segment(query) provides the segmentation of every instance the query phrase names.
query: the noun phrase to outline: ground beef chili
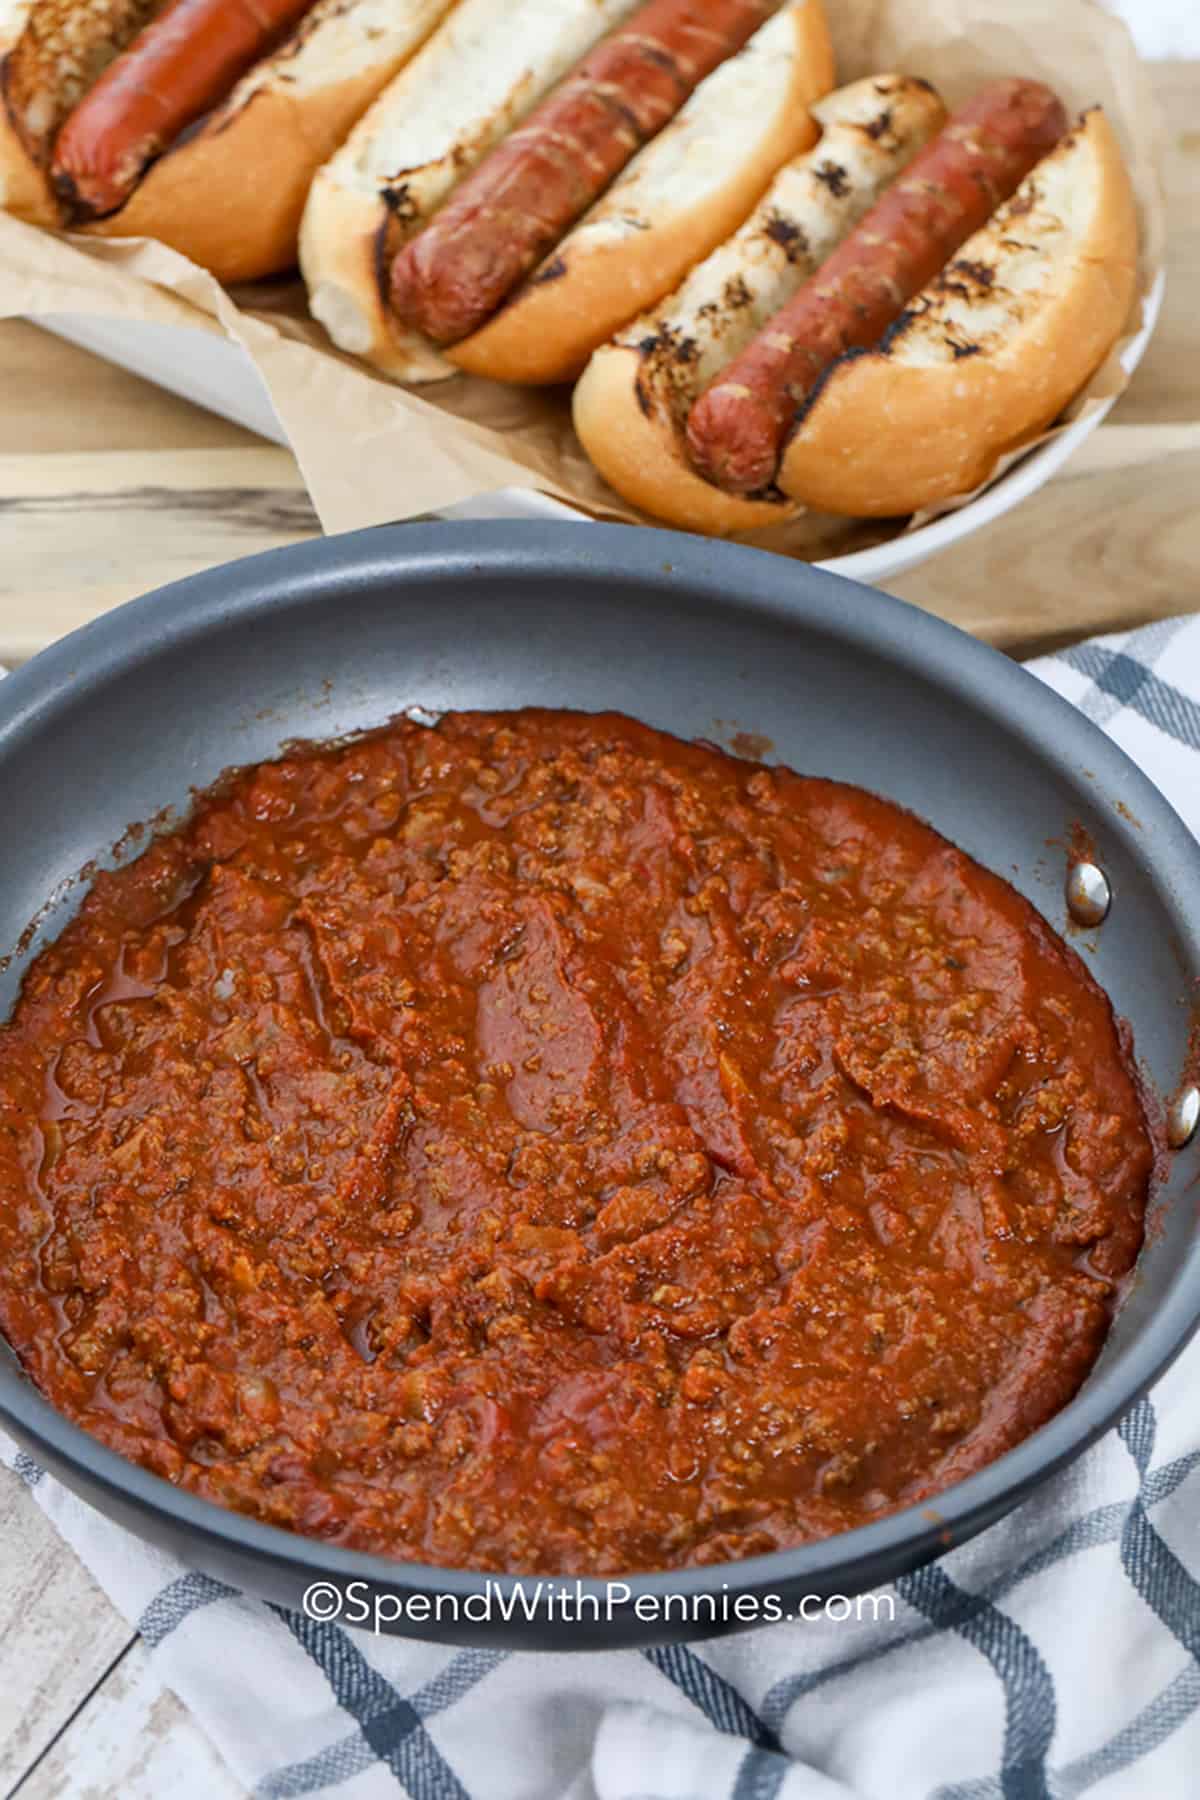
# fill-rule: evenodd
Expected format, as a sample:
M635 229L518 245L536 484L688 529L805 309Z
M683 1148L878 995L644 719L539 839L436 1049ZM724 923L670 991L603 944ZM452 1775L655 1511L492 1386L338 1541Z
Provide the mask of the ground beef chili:
M1152 1150L1122 1036L1101 988L1023 899L914 818L870 794L676 741L619 717L526 712L447 716L435 730L406 720L350 746L309 748L235 777L128 868L98 877L77 919L34 964L0 1047L0 1323L38 1386L65 1413L118 1451L217 1503L342 1544L425 1561L511 1571L601 1572L715 1563L836 1532L937 1492L1024 1437L1071 1398L1097 1354L1142 1237Z

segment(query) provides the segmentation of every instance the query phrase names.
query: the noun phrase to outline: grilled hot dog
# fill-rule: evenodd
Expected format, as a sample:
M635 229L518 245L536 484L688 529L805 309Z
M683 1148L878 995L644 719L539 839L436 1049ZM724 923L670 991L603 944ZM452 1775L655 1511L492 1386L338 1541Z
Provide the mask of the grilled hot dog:
M76 217L98 216L116 210L132 191L145 167L187 126L221 99L239 76L309 9L312 0L174 0L107 69L63 126L50 164L54 187Z
M457 0L166 0L24 0L0 0L0 207L38 225L74 224L89 235L154 238L184 254L227 283L259 279L295 265L300 216L313 176L380 92L453 10Z
M456 343L479 328L644 144L674 116L705 75L741 47L778 7L779 0L649 0L627 24L608 37L462 185L426 230L398 253L391 269L390 295L397 318L441 346Z
M573 395L573 415L577 435L595 466L617 490L647 513L681 529L729 535L772 527L786 520L790 510L777 499L750 499L723 492L697 474L688 461L684 433L690 408L706 386L790 300L947 121L945 107L928 83L903 75L883 74L848 85L817 102L812 111L821 128L820 143L782 169L738 231L691 271L678 289L628 325L593 356Z
M594 350L738 227L781 163L812 146L818 131L812 109L833 83L834 63L824 11L814 0L786 0L742 50L706 78L673 120L638 154L584 218L487 324L445 353L450 364L498 380L547 385L575 379Z
M909 304L1067 132L1068 118L1058 97L1037 81L1007 80L989 85L963 107L804 287L714 381L693 407L686 432L689 451L697 471L727 492L744 495L764 492L774 483L788 427L814 393L824 373L847 351L876 344Z
M427 225L466 174L512 131L603 37L635 11L636 0L522 0L522 34L511 30L511 0L460 0L444 23L356 125L335 156L317 173L307 200L300 237L300 266L308 287L310 309L339 348L363 357L393 379L410 382L438 380L453 373L452 367L421 335L398 327L388 306L387 279L396 252Z
M893 519L971 492L992 476L999 461L1040 435L1083 389L1129 324L1137 290L1139 233L1136 202L1119 143L1105 113L1096 107L1040 162L1015 194L922 293L882 345L835 364L815 401L789 436L777 478L785 499L819 512Z

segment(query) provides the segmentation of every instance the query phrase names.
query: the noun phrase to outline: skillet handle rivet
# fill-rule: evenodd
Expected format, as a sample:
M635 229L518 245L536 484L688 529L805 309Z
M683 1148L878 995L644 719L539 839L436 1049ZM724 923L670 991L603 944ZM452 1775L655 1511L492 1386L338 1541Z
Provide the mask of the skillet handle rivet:
M1080 861L1073 864L1068 874L1066 886L1066 902L1072 918L1077 924L1087 927L1095 927L1103 923L1111 907L1112 895L1111 885L1103 870L1093 862Z
M1190 1142L1200 1125L1200 1087L1190 1083L1181 1090L1170 1107L1167 1117L1167 1138L1171 1149L1182 1149Z

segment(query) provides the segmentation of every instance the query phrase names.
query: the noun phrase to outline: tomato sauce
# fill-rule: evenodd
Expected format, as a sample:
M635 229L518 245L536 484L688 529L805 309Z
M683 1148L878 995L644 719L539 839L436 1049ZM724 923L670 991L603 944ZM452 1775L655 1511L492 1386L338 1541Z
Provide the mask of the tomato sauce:
M398 723L350 745L306 748L231 778L130 866L98 877L77 918L34 963L0 1042L0 1324L33 1380L59 1409L114 1449L210 1500L305 1534L396 1557L510 1572L600 1573L718 1563L825 1536L934 1495L1025 1437L1071 1399L1098 1353L1142 1239L1153 1153L1123 1031L1083 963L1014 890L904 811L864 792L681 742L620 717L532 711Z

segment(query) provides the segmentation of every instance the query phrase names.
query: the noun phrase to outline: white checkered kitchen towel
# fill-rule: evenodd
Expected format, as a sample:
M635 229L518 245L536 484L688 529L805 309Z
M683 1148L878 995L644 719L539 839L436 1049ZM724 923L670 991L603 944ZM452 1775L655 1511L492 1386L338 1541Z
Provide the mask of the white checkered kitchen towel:
M452 1650L384 1638L276 1610L183 1568L93 1512L0 1438L8 1461L150 1648L152 1667L192 1710L245 1785L261 1796L337 1795L340 1800L516 1800L1057 1800L1088 1793L1100 1800L1192 1800L1200 1787L1200 1341L1114 1433L997 1527L890 1589L894 1618L781 1624L697 1648L566 1656ZM1035 665L1037 672L1097 722L1143 766L1200 835L1200 616L1082 645Z

